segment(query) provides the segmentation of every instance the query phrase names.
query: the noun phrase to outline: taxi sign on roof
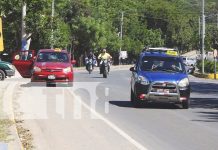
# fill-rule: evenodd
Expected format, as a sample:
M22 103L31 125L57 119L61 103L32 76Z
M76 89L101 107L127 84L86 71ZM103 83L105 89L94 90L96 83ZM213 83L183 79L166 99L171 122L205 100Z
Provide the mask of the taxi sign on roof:
M61 52L61 49L59 48L55 48L54 51Z
M154 48L149 48L148 50L156 52L160 52L164 53L168 55L172 55L175 56L179 55L178 50L170 48L160 47L156 47Z
M178 54L178 52L176 51L171 50L167 50L166 54L171 55L177 56Z

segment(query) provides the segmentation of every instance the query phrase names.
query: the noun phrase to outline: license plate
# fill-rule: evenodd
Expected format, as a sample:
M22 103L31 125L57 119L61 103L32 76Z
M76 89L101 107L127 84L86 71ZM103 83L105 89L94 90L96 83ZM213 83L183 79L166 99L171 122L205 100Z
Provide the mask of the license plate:
M169 93L169 89L165 89L164 92L165 93Z
M157 92L162 93L169 93L169 89L157 89Z
M55 75L48 75L48 79L53 80L55 79Z

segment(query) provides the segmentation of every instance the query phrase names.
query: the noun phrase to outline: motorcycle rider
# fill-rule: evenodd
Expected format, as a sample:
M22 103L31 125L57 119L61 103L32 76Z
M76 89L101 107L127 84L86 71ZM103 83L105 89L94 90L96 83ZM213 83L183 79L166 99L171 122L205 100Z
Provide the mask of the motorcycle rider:
M101 66L103 62L102 60L109 60L107 61L110 62L110 59L112 59L112 56L108 53L106 52L106 48L103 48L102 51L103 52L99 54L98 59L101 59L99 69L100 67L100 74L102 74L101 70ZM110 63L109 62L108 64L108 73L110 70Z
M93 67L96 66L97 63L96 58L96 57L92 51L91 49L85 59L86 69L88 70L89 61L91 58L92 62Z

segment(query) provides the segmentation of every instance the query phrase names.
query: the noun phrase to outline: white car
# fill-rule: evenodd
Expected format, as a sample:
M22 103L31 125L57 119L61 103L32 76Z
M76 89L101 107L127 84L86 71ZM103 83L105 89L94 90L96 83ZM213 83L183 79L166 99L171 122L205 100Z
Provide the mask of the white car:
M191 66L195 66L195 65L197 62L196 58L187 57L183 57L183 61L186 65Z

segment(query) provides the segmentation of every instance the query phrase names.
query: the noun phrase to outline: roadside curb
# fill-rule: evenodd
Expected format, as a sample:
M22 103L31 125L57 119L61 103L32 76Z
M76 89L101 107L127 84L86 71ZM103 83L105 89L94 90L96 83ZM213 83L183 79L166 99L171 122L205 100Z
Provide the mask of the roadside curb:
M216 77L217 79L214 79L214 74L203 74L199 73L195 73L192 75L198 78L202 78L214 80L217 80L218 78L218 74L216 74Z
M12 139L8 144L7 142L8 146L8 149L11 150L24 150L23 146L18 133L16 125L15 116L13 108L13 91L15 87L18 84L16 83L12 83L14 84L10 84L6 90L6 91L3 97L4 108L8 118L13 123L9 129L10 130L10 134L9 138Z
M218 78L218 74L216 74L210 73L209 75L208 73L208 78L211 79L212 79L217 80ZM217 79L215 79L215 78L216 78Z

